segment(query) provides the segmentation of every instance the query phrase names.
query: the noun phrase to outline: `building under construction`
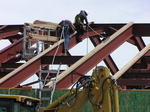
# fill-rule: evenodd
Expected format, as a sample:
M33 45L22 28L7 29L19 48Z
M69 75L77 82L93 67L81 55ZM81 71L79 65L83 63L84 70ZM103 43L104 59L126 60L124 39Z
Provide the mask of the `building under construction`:
M37 20L32 23L27 23L20 25L0 25L0 40L5 39L10 40L11 44L0 51L0 89L21 88L25 88L29 87L34 84L39 84L39 98L42 99L42 91L51 91L51 100L55 90L66 89L70 87L75 84L78 91L83 88L91 87L90 82L96 80L95 75L91 75L95 78L90 78L86 75L90 70L94 68L102 61L104 61L111 75L109 77L104 68L100 68L100 70L104 70L104 77L101 77L100 82L102 81L101 85L105 85L105 79L110 81L106 81L108 84L117 85L120 91L126 89L126 93L134 89L138 89L138 91L146 91L145 95L146 94L150 94L149 87L150 89L150 43L146 44L142 38L150 38L150 24L145 23L145 24L140 23L136 24L131 22L126 24L90 24L88 30L81 36L82 40L87 38L91 41L95 48L86 55L75 56L68 52L67 51L67 56L62 56L63 45L64 43L64 39L60 39L57 34L57 24L49 22L41 21ZM112 57L111 54L126 42L136 47L139 51L133 59L120 69L119 68ZM109 98L111 99L103 102L101 106L102 106L101 110L94 108L94 112L101 112L103 109L103 112L128 112L126 111L119 111L118 106L118 100L116 100L112 103L113 99ZM74 34L70 39L69 49L79 45ZM33 75L37 75L38 79L23 85L20 84L25 81ZM146 112L150 111L148 104L150 105L149 100L147 104L146 102L145 111ZM40 112L49 112L47 111L54 106L49 106L43 111ZM106 40L102 40L104 31L107 36ZM114 99L118 99L117 92L114 92ZM61 65L67 65L67 69L61 69ZM108 86L100 86L102 92ZM58 69L51 67L54 65L58 65ZM61 106L57 111L59 111L65 107ZM111 92L106 95L111 97ZM112 91L115 91L114 87L112 85ZM105 110L106 106L109 109L110 106L110 110ZM123 52L128 53L129 49ZM76 109L76 107L71 107L71 109ZM74 111L68 109L68 112ZM53 104L52 99L50 103ZM112 104L116 104L115 105L114 108ZM104 98L108 96L104 96Z

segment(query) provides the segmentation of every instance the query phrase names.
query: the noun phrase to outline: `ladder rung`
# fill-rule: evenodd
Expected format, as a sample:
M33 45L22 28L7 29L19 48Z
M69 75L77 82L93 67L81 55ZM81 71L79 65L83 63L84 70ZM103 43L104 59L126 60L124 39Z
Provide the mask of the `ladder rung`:
M50 100L50 98L48 97L42 97L41 100Z
M42 109L46 107L40 107L37 109Z
M59 71L57 70L41 70L41 73L57 73Z
M41 79L43 80L38 80L41 81L51 81L51 79Z
M45 88L41 89L41 91L51 91L53 89L51 88Z

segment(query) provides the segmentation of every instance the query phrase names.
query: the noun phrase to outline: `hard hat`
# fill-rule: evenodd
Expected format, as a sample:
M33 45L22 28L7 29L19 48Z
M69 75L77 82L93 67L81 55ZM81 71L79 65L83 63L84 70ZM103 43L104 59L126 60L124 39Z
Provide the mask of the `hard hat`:
M81 10L80 13L81 14L85 16L88 16L87 12L85 10Z

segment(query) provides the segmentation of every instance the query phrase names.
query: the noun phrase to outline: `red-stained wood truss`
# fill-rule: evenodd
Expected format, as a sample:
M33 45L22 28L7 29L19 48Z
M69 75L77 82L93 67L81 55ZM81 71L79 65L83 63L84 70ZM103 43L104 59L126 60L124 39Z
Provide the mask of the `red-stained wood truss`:
M150 37L150 31L149 33L150 25L150 24L135 24L125 31L109 44L98 52L88 60L84 63L76 68L74 71L69 74L64 79L57 83L57 88L66 88L70 86L82 75L84 75L90 70L103 60L113 75L119 70L117 65L111 56L111 53L125 42L128 42L135 46L136 46L139 51L143 49L146 46L142 38L144 35L148 38ZM24 59L21 58L22 53L23 35L22 37L23 29L23 25L1 25L0 28L0 39L7 39L9 40L13 43L0 51L0 77L4 77L20 66L23 66L24 62L19 64L17 62ZM139 87L144 88L142 87L150 86L150 51L145 55L128 70L121 78L122 79L118 79L118 84L122 86L126 86L129 88L135 87ZM0 84L0 88L11 88L15 87L20 86L20 84L34 74L39 72L40 65L45 66L45 65L49 65L52 63L53 55L55 54L56 48L54 48L49 52L39 58L32 63L27 66L13 75L13 76L4 81ZM91 41L95 47L102 43L102 39L96 34L99 33L99 34L106 29L110 28L114 30L107 30L106 34L107 33L112 35L115 32L125 25L126 24L94 24L90 26L98 33L96 33L92 31L90 31L86 33L82 36L82 39L89 37ZM66 64L70 66L83 57L81 56L72 56L70 53L70 56L66 57L62 57L61 55L63 43L62 43L59 48L57 54L57 61L53 64L60 64L58 63ZM78 43L76 43L75 37L72 37L70 41L69 48L69 49L75 47L73 46L78 45ZM30 83L25 85L30 85L34 83ZM35 84L39 81L34 81Z
M34 74L39 71L40 67L41 61L40 62L41 57L37 59L33 62L28 65L29 66L24 67L24 69L18 70L20 71L16 73L13 75L14 76L7 79L7 80L2 82L0 85L1 88L9 88L18 86L19 84ZM82 36L82 40L83 39L87 38L87 36L91 36L98 35L91 31L87 33L86 33ZM77 44L75 40L75 37L72 37L70 41L71 41L69 45L69 48L71 48ZM54 55L55 52L57 48L57 46L49 52L44 55L45 56ZM63 44L64 43L62 43L59 48L57 52L57 55L61 55ZM99 33L102 31L100 30L96 30L97 33ZM20 78L20 80L17 80L16 82L16 80L19 76Z

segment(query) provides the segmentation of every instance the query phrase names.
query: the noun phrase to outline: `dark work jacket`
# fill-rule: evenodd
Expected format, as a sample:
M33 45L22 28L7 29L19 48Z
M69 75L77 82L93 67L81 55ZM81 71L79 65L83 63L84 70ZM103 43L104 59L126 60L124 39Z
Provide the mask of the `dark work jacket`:
M57 28L59 38L61 36L62 28L64 28L64 34L70 35L74 33L75 32L75 28L74 30L72 23L68 20L62 20L59 24L59 26Z
M85 22L85 24L88 25L88 23L87 16L81 14L77 14L79 15L76 15L75 20L75 24L84 24L84 20Z

